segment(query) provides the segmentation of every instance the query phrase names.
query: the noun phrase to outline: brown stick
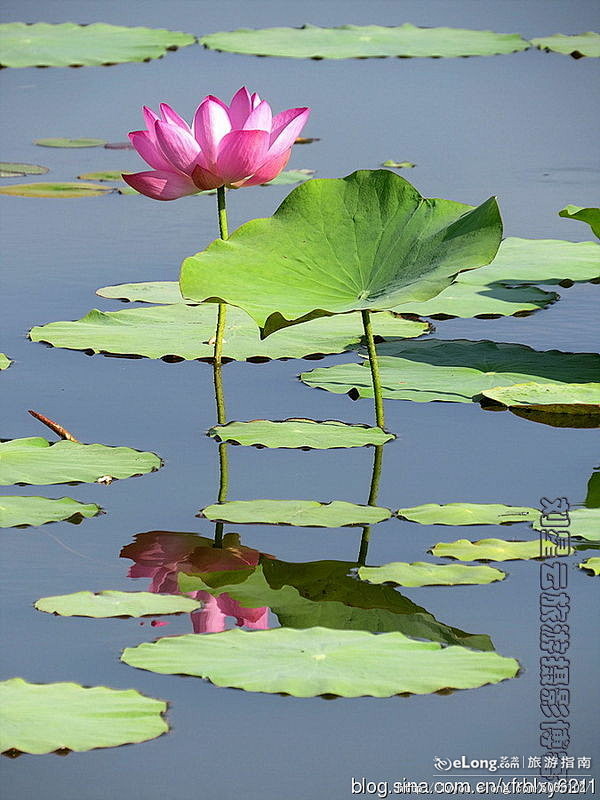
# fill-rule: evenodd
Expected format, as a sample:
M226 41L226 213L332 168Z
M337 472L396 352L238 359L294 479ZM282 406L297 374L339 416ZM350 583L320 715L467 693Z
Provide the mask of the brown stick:
M49 428L61 438L67 440L74 442L80 442L75 436L62 426L40 413L33 410L28 410L28 413L40 421Z

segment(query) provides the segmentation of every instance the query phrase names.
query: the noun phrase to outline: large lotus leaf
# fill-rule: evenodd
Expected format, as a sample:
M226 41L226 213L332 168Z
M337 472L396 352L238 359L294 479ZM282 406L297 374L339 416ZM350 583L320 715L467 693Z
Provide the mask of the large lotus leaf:
M530 382L507 386L495 387L482 392L484 397L508 407L515 407L562 414L593 415L600 417L600 383L547 384L543 383Z
M459 565L444 565L422 562L407 563L401 562L393 562L379 567L369 567L363 566L358 569L358 574L361 579L378 584L387 582L408 587L439 585L485 584L505 579L505 572L487 566L475 567Z
M385 398L427 402L432 401L471 402L487 389L543 379L546 383L568 384L577 381L583 383L596 379L600 370L600 355L591 353L575 354L553 350L537 351L523 345L481 341L427 339L419 343L399 342L384 342L377 346L383 394ZM300 376L307 385L336 393L349 393L354 397L373 397L372 381L368 362L337 365L313 370Z
M517 284L554 284L566 281L575 282L596 280L600 279L600 244L593 242L573 242L549 239L526 239L514 237L508 237L501 243L497 255L490 264L475 272L463 272L455 279L460 283L468 283L477 285L494 283Z
M345 25L328 29L307 24L300 28L240 29L234 31L208 34L199 40L208 49L262 56L275 56L293 58L334 59L384 57L454 57L510 53L527 49L530 45L517 34L500 34L490 31L449 28L426 28L406 23L397 27Z
M594 576L600 576L600 557L591 557L578 564L578 567L582 569L591 571Z
M463 503L452 503L440 505L431 503L409 508L403 508L398 510L397 514L401 519L428 525L466 525L509 524L535 521L539 516L540 511L527 507L521 507L497 504Z
M134 690L116 690L101 686L87 687L72 683L32 684L17 677L0 683L0 716L2 720L0 731L0 752L14 750L34 754L45 754L57 750L67 749L80 752L103 747L111 747L153 739L168 731L168 726L162 715L168 706L163 701L147 697Z
M182 303L160 307L131 309L114 312L104 312L94 309L80 320L50 323L30 330L30 340L47 342L55 346L88 351L160 358L174 356L185 359L212 359L214 352L213 338L216 324L217 306L210 302L194 308ZM363 332L360 315L351 314L315 319L297 328L278 332L265 341L261 341L258 328L250 317L240 309L228 308L224 340L223 357L234 360L296 358L312 355L338 353L357 346L362 340ZM427 323L401 319L388 312L381 312L373 317L373 330L380 337L417 337L430 330Z
M8 368L12 362L4 353L0 353L0 370L3 370Z
M573 205L568 205L557 213L561 217L578 220L588 223L592 229L593 233L600 239L600 208L596 207L581 207Z
M79 616L97 618L122 617L140 617L150 615L176 614L186 612L191 612L201 607L201 603L193 599L176 595L160 594L148 592L129 592L106 590L99 592L84 591L60 596L44 597L35 602L35 608L41 611L62 616Z
M89 483L99 481L108 482L112 479L126 478L155 471L163 465L161 460L155 453L138 451L127 447L115 447L98 444L86 444L65 440L51 443L40 436L0 442L0 485L24 484L45 485L70 482L84 482Z
M202 516L212 521L222 521L240 524L263 524L286 525L305 527L338 527L371 525L390 518L391 510L382 507L361 505L342 501L334 501L327 503L305 500L251 500L249 501L228 501L207 506L201 510Z
M25 525L32 526L38 526L46 523L67 520L74 522L79 522L84 518L89 518L95 516L101 512L101 508L95 504L85 504L67 497L56 499L34 496L0 496L0 528L5 528Z
M25 197L42 198L51 198L66 199L98 196L113 190L109 187L98 184L82 182L78 182L43 183L38 183L22 184L13 184L0 187L0 194Z
M600 508L577 508L569 511L569 525L568 529L559 529L569 533L573 537L579 537L594 542L600 542ZM542 530L547 529L547 526L541 527L538 521L532 525L537 530Z
M0 177L16 177L31 174L45 174L49 172L48 167L26 163L4 162L0 162Z
M600 57L600 34L593 32L581 33L583 34L571 35L557 34L546 37L532 39L530 43L542 50L557 52L563 54L571 55L576 58L584 56L593 57Z
M448 557L463 561L495 561L526 560L540 558L543 546L543 556L547 555L546 547L539 540L523 541L507 541L493 538L473 542L463 539L448 543L437 543L429 552L433 555L440 557ZM570 554L575 553L574 549L570 548Z
M470 634L442 623L426 611L390 587L370 585L347 575L354 564L342 562L313 562L298 564L289 564L272 559L263 559L262 564L256 568L231 571L187 574L179 573L178 579L180 592L204 591L216 597L225 594L246 608L269 608L278 618L280 625L300 629L318 626L344 630L363 630L373 632L399 631L409 636L482 650L494 650L488 635Z
M560 298L556 293L546 292L538 288L529 286L519 287L507 287L500 285L480 285L461 283L454 283L429 301L404 304L397 309L404 314L416 314L423 317L443 318L448 317L459 317L463 318L504 316L529 313L546 307Z
M520 667L516 660L502 657L495 653L484 653L460 647L442 648L438 643L416 641L396 632L375 635L362 631L342 631L316 627L303 630L284 628L251 632L238 629L205 636L190 635L172 637L126 649L121 660L132 666L164 674L187 674L207 678L214 684L270 693L281 692L300 697L331 694L349 697L368 696L386 697L401 693L425 694L449 688L472 688L514 677Z
M99 23L80 25L68 22L59 24L11 22L0 25L2 44L0 48L0 65L10 67L20 67L51 66L55 67L78 66L94 66L130 62L139 62L161 57L168 51L192 44L197 40L192 35L167 30L138 27L125 27Z
M394 438L393 434L387 433L380 428L356 424L352 425L335 420L318 421L294 418L282 421L256 420L248 422L230 422L224 425L217 425L209 430L208 434L220 442L230 442L247 446L258 446L272 448L324 449L358 447L369 445L381 445Z
M453 201L424 199L410 183L388 170L358 171L343 179L317 179L306 182L292 191L270 219L254 220L243 225L226 240L215 240L206 250L183 261L180 282L183 296L197 301L220 300L241 307L251 315L266 334L307 317L369 309L382 311L403 303L428 300L448 286L459 271L487 265L496 254L502 234L502 225L496 200L491 198L476 209Z

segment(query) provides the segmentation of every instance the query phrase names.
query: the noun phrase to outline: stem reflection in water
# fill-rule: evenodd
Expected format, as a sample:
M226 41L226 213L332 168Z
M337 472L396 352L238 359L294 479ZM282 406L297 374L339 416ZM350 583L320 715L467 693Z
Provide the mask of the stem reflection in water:
M370 488L367 504L372 506L376 505L379 492L382 466L384 445L379 445L375 447L372 472ZM365 526L362 530L362 534L359 553L357 561L358 566L364 566L366 562L366 558L370 539L371 526Z

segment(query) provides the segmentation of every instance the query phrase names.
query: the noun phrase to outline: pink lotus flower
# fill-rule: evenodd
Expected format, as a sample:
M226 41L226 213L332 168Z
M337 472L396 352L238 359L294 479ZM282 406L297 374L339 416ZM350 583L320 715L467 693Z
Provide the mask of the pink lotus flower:
M242 86L233 97L229 106L218 98L209 94L196 110L192 128L167 104L160 104L161 118L145 106L143 110L147 130L131 132L129 137L136 150L153 169L152 171L123 175L124 180L140 193L159 200L172 200L187 195L224 186L235 188L265 183L276 177L286 166L294 143L309 117L310 108L289 109L273 116L269 104Z

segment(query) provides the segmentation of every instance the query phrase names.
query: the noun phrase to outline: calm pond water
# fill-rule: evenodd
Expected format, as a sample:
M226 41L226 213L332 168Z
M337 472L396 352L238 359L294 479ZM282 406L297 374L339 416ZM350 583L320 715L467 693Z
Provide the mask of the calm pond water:
M518 658L523 670L516 680L454 694L373 699L301 699L216 688L205 681L133 670L118 661L121 649L157 637L148 621L64 619L38 613L31 605L39 597L89 589L147 589L149 580L126 577L130 562L118 555L139 533L156 530L212 534L211 526L194 515L216 497L217 451L204 433L214 422L211 371L207 364L107 358L33 344L25 337L31 325L83 316L90 308L119 309L121 304L94 296L96 287L123 282L175 279L181 259L203 248L216 235L214 197L199 197L166 204L114 194L77 201L0 197L5 255L1 350L16 360L2 380L4 439L45 433L25 412L34 407L71 429L83 440L159 452L167 465L155 474L106 486L15 488L14 493L68 496L102 505L108 513L75 527L67 523L3 531L3 673L36 682L69 681L137 690L169 701L170 734L144 744L73 755L2 759L7 799L19 800L43 794L50 800L103 800L120 795L147 800L187 797L305 800L350 798L351 778L433 780L433 757L496 758L539 753L538 642L538 569L535 563L507 563L508 579L491 586L412 589L402 592L448 625L490 636L500 654ZM321 141L295 149L290 167L316 169L318 177L341 176L391 158L418 164L405 175L425 194L476 204L497 193L508 236L585 240L591 238L588 226L556 216L564 204L597 205L596 112L591 94L599 63L535 51L485 58L317 62L255 58L188 47L154 62L105 68L2 70L5 113L0 120L4 160L46 164L52 180L69 180L86 171L142 169L136 153L104 149L49 150L31 144L41 136L99 137L118 142L140 125L139 106L167 101L187 118L207 93L228 97L243 83L258 91L278 109L309 104L314 110L305 134ZM429 502L499 502L536 507L543 495L581 502L598 457L598 433L537 425L508 414L482 413L476 405L386 402L387 426L399 436L386 450L379 503L394 508ZM253 2L139 2L6 0L3 21L95 22L163 27L199 34L239 27L356 23L443 25L521 33L527 37L592 30L599 24L596 2L456 0ZM367 501L373 450L271 451L230 447L231 499L305 498ZM295 378L313 362L291 361L264 364L232 363L224 370L229 419L305 417L371 422L372 404L309 389ZM483 339L584 352L596 349L599 287L586 284L560 290L562 301L530 317L437 322L438 337ZM591 625L594 582L571 561L571 754L594 756L593 718L597 718L597 638ZM326 559L356 561L361 531L242 526L242 543L291 562ZM391 520L374 528L368 563L421 560L434 542L502 536L508 529L418 526ZM289 187L267 187L229 194L230 227L274 211ZM188 616L180 616L164 629L169 635L193 630ZM528 527L514 526L508 538L531 538ZM326 358L318 366L350 361L347 355Z

